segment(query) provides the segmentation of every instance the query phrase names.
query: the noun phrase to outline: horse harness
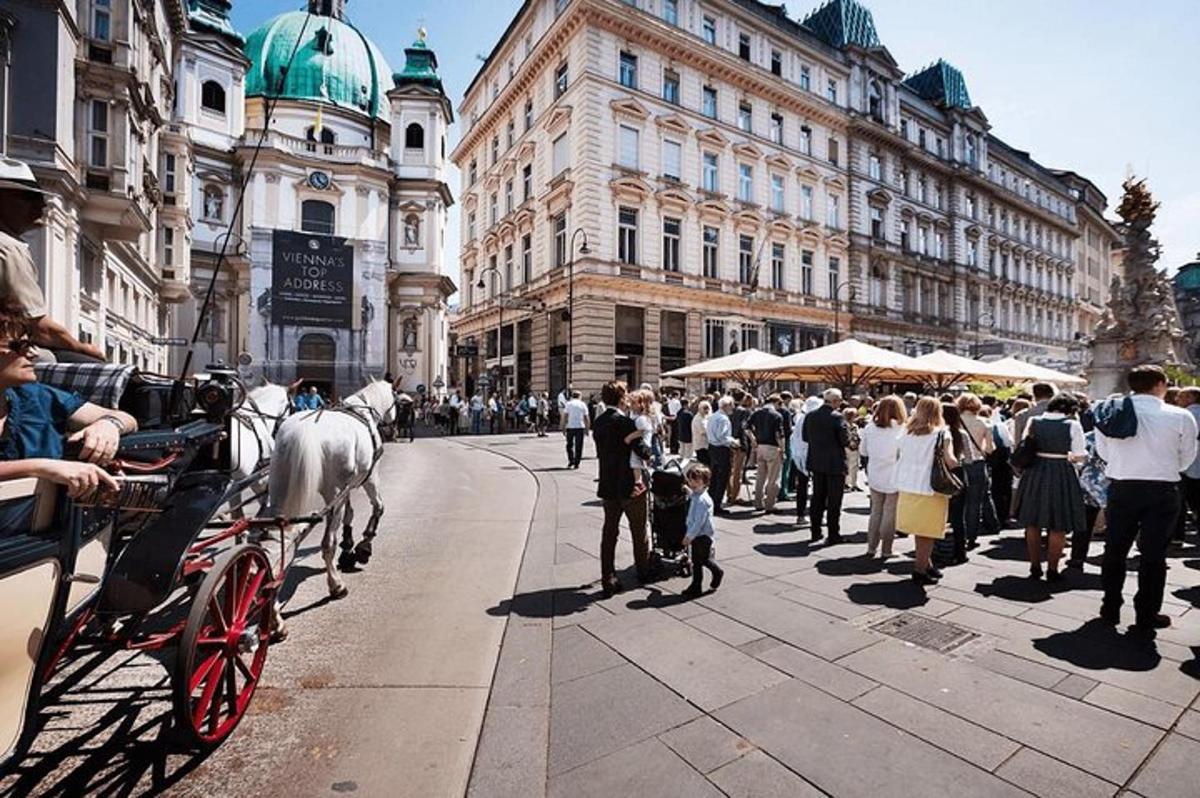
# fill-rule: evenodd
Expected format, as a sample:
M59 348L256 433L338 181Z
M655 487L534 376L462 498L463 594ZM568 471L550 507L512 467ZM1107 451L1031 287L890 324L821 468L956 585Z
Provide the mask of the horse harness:
M366 426L373 446L372 462L367 472L359 482L351 487L357 487L365 483L371 476L383 453L383 440L378 428L383 422L383 417L371 406L365 402L351 404L347 400L335 407L317 409L314 422L319 421L321 414L325 412L342 413L354 418ZM368 411L369 417L362 414L362 410Z

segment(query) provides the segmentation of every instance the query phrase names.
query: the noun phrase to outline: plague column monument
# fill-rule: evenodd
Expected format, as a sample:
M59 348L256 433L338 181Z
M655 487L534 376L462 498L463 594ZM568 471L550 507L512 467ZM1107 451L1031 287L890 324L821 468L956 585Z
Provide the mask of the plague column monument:
M1149 234L1158 206L1143 181L1129 177L1123 185L1123 198L1116 212L1121 217L1125 240L1124 278L1113 276L1109 302L1091 343L1091 362L1088 372L1091 396L1100 397L1126 390L1124 377L1130 367L1144 363L1166 365L1187 363L1185 334L1181 327L1170 283L1155 267L1159 254L1159 243Z

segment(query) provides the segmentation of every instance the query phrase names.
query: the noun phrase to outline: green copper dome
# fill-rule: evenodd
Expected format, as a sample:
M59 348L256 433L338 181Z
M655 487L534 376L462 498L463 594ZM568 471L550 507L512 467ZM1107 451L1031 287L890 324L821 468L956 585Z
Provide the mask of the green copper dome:
M305 28L306 12L294 11L282 14L267 22L248 37L244 51L251 64L246 79L246 97L273 96L278 90L282 99L322 101L339 108L387 120L388 110L385 94L390 87L392 70L378 48L353 26L334 17L312 14ZM282 74L303 30L303 37L286 78Z

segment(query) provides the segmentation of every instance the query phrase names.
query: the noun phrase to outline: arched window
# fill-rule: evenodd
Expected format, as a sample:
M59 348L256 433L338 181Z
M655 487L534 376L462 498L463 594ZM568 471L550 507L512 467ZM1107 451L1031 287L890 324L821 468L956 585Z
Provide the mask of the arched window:
M416 248L420 248L421 223L419 217L415 214L408 214L404 220L404 245L407 247Z
M332 204L318 200L306 200L302 202L301 225L302 231L320 234L333 235L335 227L335 210Z
M871 81L868 90L868 106L869 114L875 121L883 121L882 94L879 84L875 81Z
M328 127L322 126L320 131L319 140L321 144L332 145L336 143L336 135L334 131ZM312 142L316 142L317 138L314 127L311 126L306 129L306 140Z
M202 207L203 219L211 221L221 221L223 218L223 208L225 196L224 190L221 186L213 185L206 185L203 190L203 209Z
M405 130L405 149L423 149L424 145L424 131L421 125L416 123L410 123Z
M224 115L226 111L226 95L225 90L218 81L210 80L202 83L201 98L202 108Z

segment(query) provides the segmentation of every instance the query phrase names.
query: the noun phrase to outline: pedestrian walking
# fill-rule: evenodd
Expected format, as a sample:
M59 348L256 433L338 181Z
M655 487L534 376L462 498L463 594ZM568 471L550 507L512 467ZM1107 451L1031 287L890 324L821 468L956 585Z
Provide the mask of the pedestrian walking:
M1034 383L1031 388L1034 401L1032 405L1014 415L1014 421L1013 438L1015 442L1023 439L1025 428L1032 419L1041 415L1047 411L1049 401L1055 396L1055 387L1047 383Z
M992 442L992 450L986 459L990 484L991 499L997 520L997 531L1009 525L1011 508L1013 499L1013 470L1010 461L1013 445L1010 435L1008 425L1001 416L999 411L985 405L979 412L978 417L987 425Z
M748 429L754 443L756 474L754 492L754 506L757 511L773 512L779 492L779 480L782 463L783 445L785 440L783 419L780 411L781 397L777 394L772 394L763 405L755 410L748 420Z
M827 525L830 546L841 543L840 518L845 487L846 469L846 452L849 441L849 433L844 417L838 410L842 402L842 391L832 387L823 393L824 404L805 417L802 430L803 440L808 443L807 468L813 484L810 511L811 539L815 541L823 539L822 520Z
M861 443L860 432L858 425L858 411L850 406L843 411L848 433L848 443L846 449L846 473L845 490L852 492L859 490L858 481L860 465L860 455L859 451Z
M706 465L710 465L708 446L707 423L712 411L710 402L704 399L698 399L695 404L696 409L692 422L693 451L697 461Z
M1105 472L1106 465L1097 453L1095 447L1097 432L1093 426L1093 431L1085 432L1086 456L1079 468L1079 481L1083 496L1085 508L1085 527L1072 535L1069 557L1065 567L1070 570L1082 570L1088 556L1091 541L1101 515L1107 505L1110 482Z
M780 395L780 411L783 421L784 444L780 477L780 484L777 501L789 501L791 492L793 475L793 468L791 454L791 439L794 415L798 404L790 392L782 391Z
M803 438L803 422L807 414L813 412L823 404L823 400L818 397L808 397L801 405L793 420L791 440L791 457L794 469L795 496L798 527L809 525L808 513L810 478L807 464L808 444Z
M677 446L676 452L685 459L692 459L694 452L694 445L693 424L694 416L691 406L690 400L683 400L672 423L673 436Z
M876 405L870 421L862 431L860 452L865 460L870 499L870 513L868 525L867 556L874 557L879 552L883 559L891 558L896 528L896 510L898 498L897 473L901 441L904 437L907 414L902 400L895 395L882 398Z
M741 446L732 434L732 425L729 415L734 409L734 399L729 396L722 396L718 401L718 409L709 414L706 422L707 450L711 470L710 493L713 499L714 513L718 515L723 514L723 503L731 473L732 452Z
M1185 539L1187 515L1190 511L1198 532L1200 529L1200 455L1181 474L1180 490L1182 502L1174 538L1176 542L1182 543ZM1185 387L1180 390L1177 404L1189 412L1200 426L1200 387Z
M1037 579L1042 577L1042 529L1047 531L1047 560L1046 579L1057 582L1061 577L1058 567L1066 542L1066 535L1086 529L1087 523L1082 492L1073 462L1083 462L1086 456L1086 443L1081 424L1073 417L1078 407L1075 399L1068 394L1061 394L1048 401L1046 412L1030 421L1025 433L1037 453L1034 464L1024 470L1018 490L1018 519L1024 527L1031 578Z
M687 598L696 598L702 594L703 574L706 568L711 573L710 590L717 591L723 579L724 572L716 562L714 544L717 533L713 524L713 500L708 490L711 477L710 469L702 465L696 465L688 470L686 479L690 492L684 543L690 546L692 573L692 584L680 594Z
M469 410L471 435L478 435L482 433L482 425L485 406L482 393L478 391L470 398Z
M1118 625L1128 554L1136 539L1139 548L1138 589L1134 597L1135 629L1145 634L1170 625L1170 619L1161 613L1167 568L1166 552L1180 506L1177 484L1180 475L1197 457L1197 422L1188 410L1164 404L1168 377L1160 367L1147 365L1133 368L1128 377L1137 424L1136 434L1126 438L1109 438L1097 429L1096 451L1107 464L1107 475L1111 481L1106 511L1107 529L1101 577L1104 593L1100 616L1105 623Z
M734 393L736 404L730 413L731 433L739 445L731 449L731 459L727 490L726 503L735 504L740 501L741 490L745 477L745 467L751 446L746 435L746 425L752 412L753 398L739 390Z
M954 402L943 401L943 418L946 428L946 438L958 464L952 471L953 475L962 483L964 489L951 496L948 511L952 535L950 539L944 539L935 544L934 560L937 565L960 565L968 562L965 524L967 496L966 485L966 467L972 457L972 452L969 446L969 437L961 418L961 414Z
M538 437L546 437L548 427L550 420L550 406L548 394L545 392L540 392L535 399L536 415L535 427Z
M646 531L647 497L645 492L634 496L634 474L630 466L630 445L625 440L636 428L633 421L618 409L625 404L626 386L622 381L610 381L603 386L601 395L606 408L593 423L593 436L597 451L599 477L597 495L601 500L604 512L600 551L602 591L606 597L623 589L615 574L615 550L620 528L620 520L623 515L629 526L634 552L635 565L639 580L647 581L652 577L649 556L649 542Z
M942 574L931 562L934 543L944 538L948 514L949 496L934 491L931 478L936 457L942 457L946 467L955 468L958 464L945 432L941 403L935 397L922 397L916 403L906 425L906 432L900 443L896 483L899 494L897 501L896 524L897 531L912 535L915 543L915 561L911 579L919 585L936 584Z
M563 423L568 463L568 468L578 469L583 457L585 435L590 428L591 424L587 405L583 402L579 391L572 391L570 399L563 405Z

